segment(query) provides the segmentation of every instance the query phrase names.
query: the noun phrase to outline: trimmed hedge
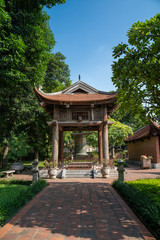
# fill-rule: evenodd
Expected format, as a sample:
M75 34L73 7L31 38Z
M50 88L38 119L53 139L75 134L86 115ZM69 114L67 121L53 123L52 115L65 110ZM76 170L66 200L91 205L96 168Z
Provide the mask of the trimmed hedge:
M141 181L141 187L140 186L140 184L137 184L139 187L137 188L135 187L136 185L136 181L123 183L118 181L114 181L113 186L116 190L123 198L128 204L130 207L141 220L157 239L160 239L160 206L157 201L154 201L154 198L151 197L151 188L150 189L150 194L148 194L147 188L147 184L144 186L142 183L143 180L138 180Z

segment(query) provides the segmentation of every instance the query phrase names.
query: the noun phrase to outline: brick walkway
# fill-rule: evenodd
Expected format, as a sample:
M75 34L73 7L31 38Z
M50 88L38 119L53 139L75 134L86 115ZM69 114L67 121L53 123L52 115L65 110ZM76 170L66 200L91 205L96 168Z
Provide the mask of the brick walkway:
M53 182L39 194L25 207L7 224L0 230L0 239L5 240L29 240L33 239L42 240L108 240L113 240L130 239L128 240L144 239L148 240L154 239L151 235L135 216L123 201L113 189L110 184L106 184L104 179L100 179L96 180L92 179L71 180L64 179L66 180L57 180Z
M0 230L0 239L5 240L54 240L119 240L123 239L130 240L142 239L149 240L155 239L148 231L114 190L110 184L114 179L58 179L54 180L48 180L49 186L47 187L40 193L1 229ZM131 165L130 168L126 169L125 180L132 180L140 178L153 178L160 177L160 170L141 170L137 167ZM18 179L31 179L32 177L28 175L14 175Z

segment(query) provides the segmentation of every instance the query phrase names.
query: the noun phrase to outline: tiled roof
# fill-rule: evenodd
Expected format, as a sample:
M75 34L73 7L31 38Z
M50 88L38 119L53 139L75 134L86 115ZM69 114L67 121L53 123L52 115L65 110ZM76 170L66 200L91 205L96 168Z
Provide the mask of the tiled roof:
M116 96L117 96L117 93L109 94L101 94L97 93L93 94L82 94L84 93L76 94L65 94L47 95L46 93L46 95L42 93L35 88L34 87L34 91L39 100L46 102L76 102L89 102L100 101L104 101L112 99Z
M124 140L127 142L129 142L137 140L143 139L149 136L151 136L160 135L160 126L156 124L152 121L150 121L152 122L148 125L141 128L136 131L135 131L134 135L130 136L126 139Z

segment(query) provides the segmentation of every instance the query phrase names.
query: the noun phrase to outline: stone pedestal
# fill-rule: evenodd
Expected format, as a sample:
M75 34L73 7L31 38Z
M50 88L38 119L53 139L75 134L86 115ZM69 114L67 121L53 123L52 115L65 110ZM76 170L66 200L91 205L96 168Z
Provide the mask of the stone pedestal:
M118 166L117 170L118 172L118 181L123 182L124 180L124 171L125 173L124 165L124 161L120 160L117 162Z
M34 160L32 164L32 169L33 177L32 181L35 182L39 181L38 180L39 173L38 164L39 164L38 161Z
M88 156L87 152L86 137L85 135L76 135L75 138L75 158L78 159L83 159L87 157Z

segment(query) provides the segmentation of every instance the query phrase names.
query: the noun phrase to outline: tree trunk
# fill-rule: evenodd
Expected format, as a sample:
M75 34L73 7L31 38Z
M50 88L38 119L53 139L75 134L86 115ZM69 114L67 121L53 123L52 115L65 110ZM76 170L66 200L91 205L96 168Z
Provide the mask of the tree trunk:
M9 150L9 146L7 144L4 148L2 162L2 169L6 169L7 168L8 158L7 160L7 155Z
M35 149L35 160L38 161L39 161L39 150L37 146Z

